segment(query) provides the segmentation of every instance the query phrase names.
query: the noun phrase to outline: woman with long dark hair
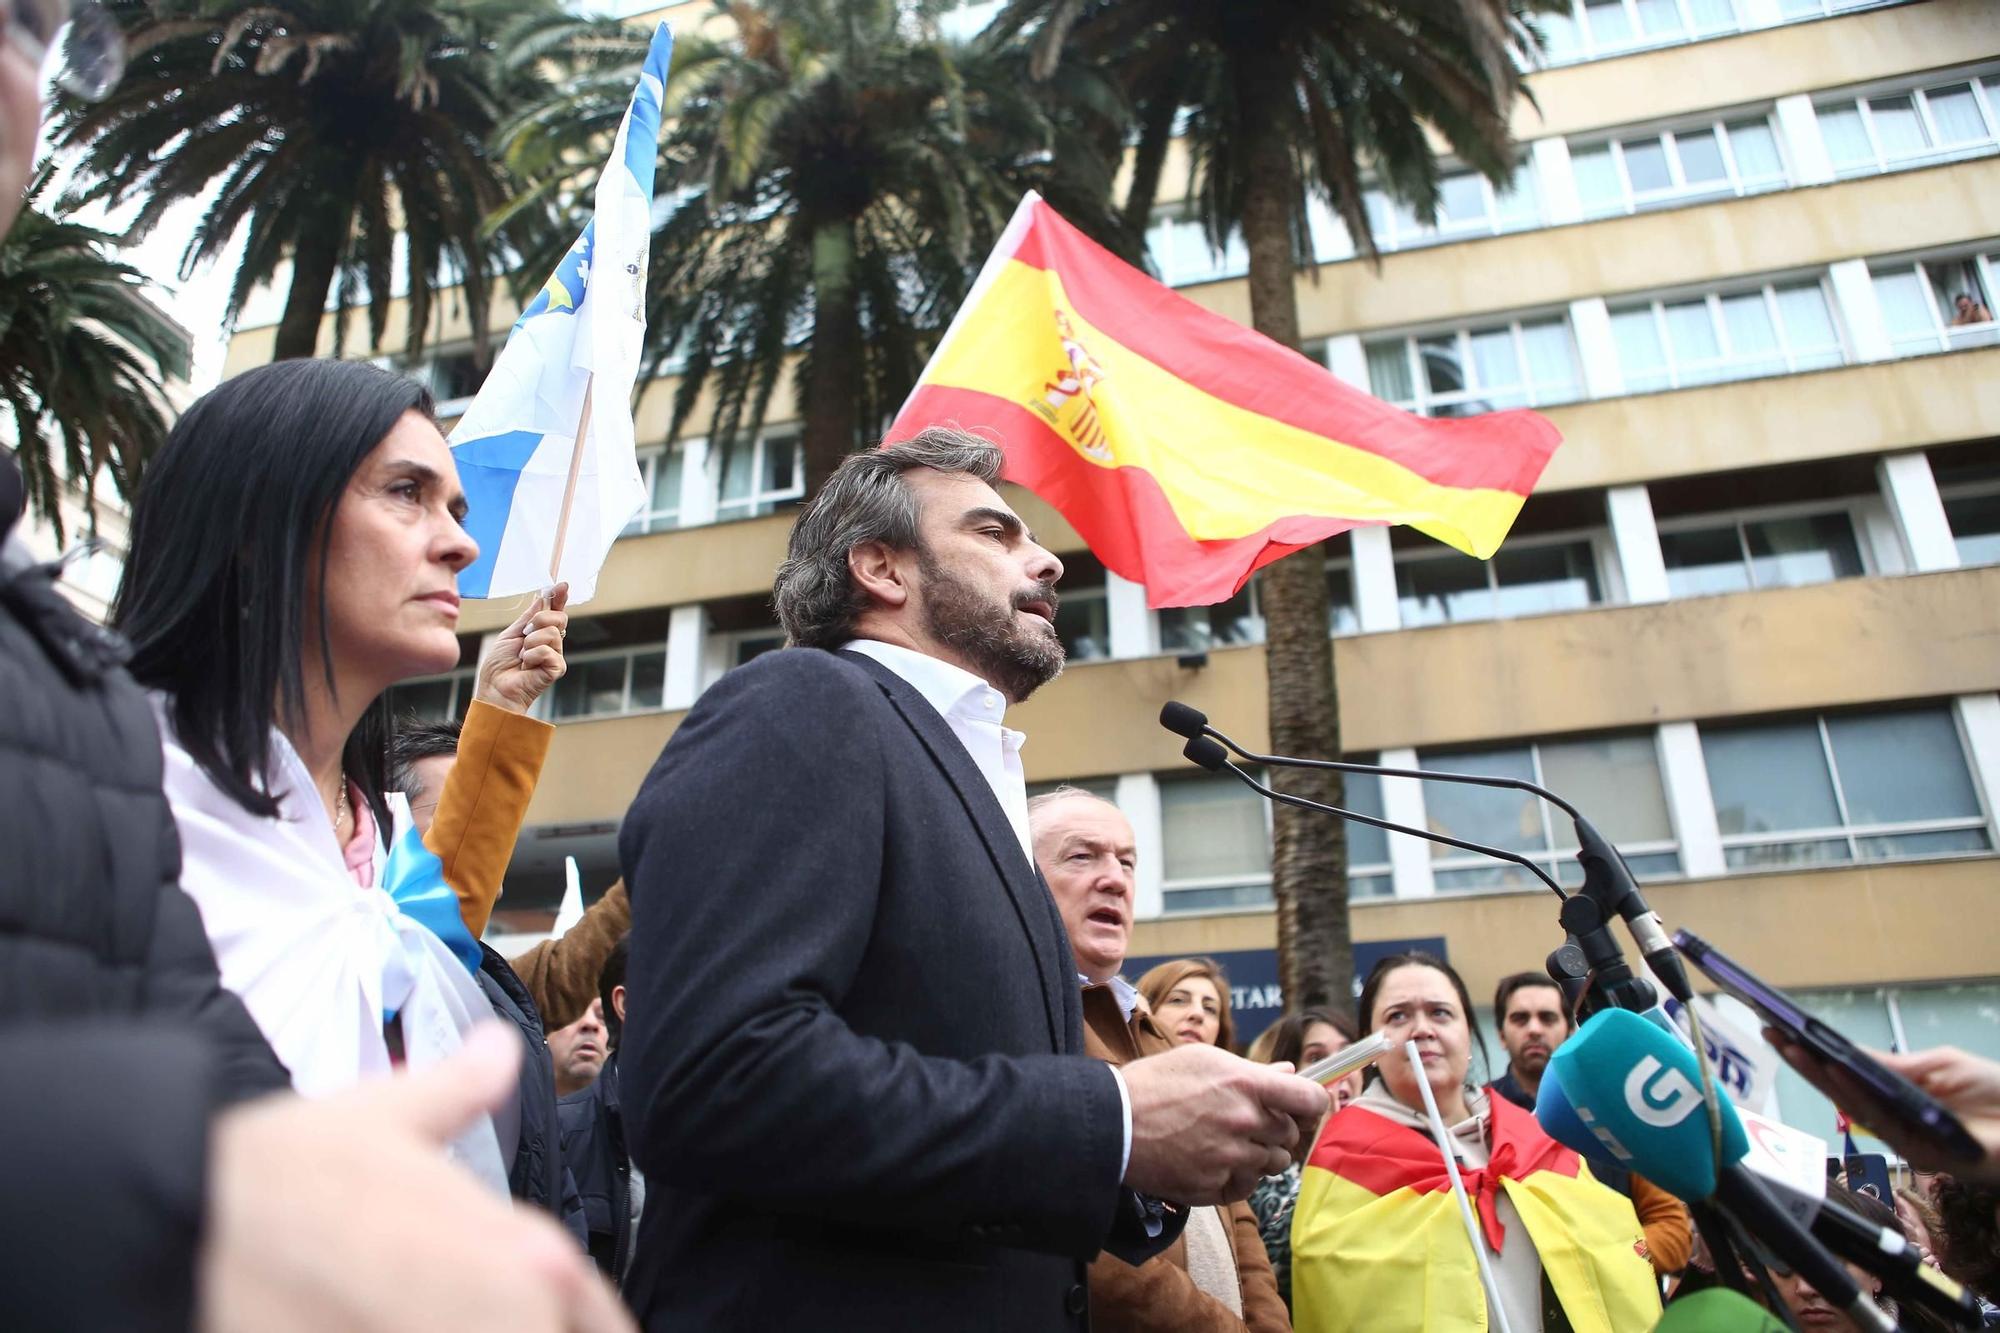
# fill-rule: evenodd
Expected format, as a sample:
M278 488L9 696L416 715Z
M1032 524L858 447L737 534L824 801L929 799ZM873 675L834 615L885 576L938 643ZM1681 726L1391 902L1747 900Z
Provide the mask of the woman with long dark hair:
M1471 1002L1463 981L1447 963L1425 952L1384 957L1364 982L1359 1011L1367 1031L1387 1033L1396 1044L1371 1071L1362 1095L1326 1121L1304 1171L1291 1234L1294 1327L1316 1333L1470 1332L1492 1327L1478 1264L1425 1111L1423 1085L1431 1090L1473 1205L1508 1325L1521 1333L1552 1328L1597 1333L1651 1328L1660 1315L1658 1289L1631 1202L1592 1178L1581 1158L1543 1134L1532 1114L1470 1082ZM1413 1067L1402 1047L1414 1040L1420 1062Z
M153 693L163 735L167 791L182 842L184 887L198 901L227 986L241 995L303 1092L331 1091L403 1058L424 1064L448 1052L489 1008L472 976L479 952L463 917L482 924L490 901L460 905L409 829L407 804L384 787L390 722L383 692L400 680L450 670L459 662L457 576L478 554L461 523L466 503L427 390L381 369L357 363L295 359L246 372L205 395L185 412L151 466L136 504L115 623L133 645L132 674ZM480 698L517 714L562 671L560 602L517 620L481 672ZM498 1162L490 1128L471 1152L488 1175Z

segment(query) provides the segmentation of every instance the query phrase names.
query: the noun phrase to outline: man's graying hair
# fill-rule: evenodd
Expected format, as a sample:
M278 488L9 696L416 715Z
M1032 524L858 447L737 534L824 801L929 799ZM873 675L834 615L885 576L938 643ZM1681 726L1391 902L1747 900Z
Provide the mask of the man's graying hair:
M849 577L848 554L858 544L875 540L902 551L920 547L920 503L903 476L916 467L970 475L990 484L999 479L1005 458L992 442L954 427L930 427L902 442L846 458L828 479L791 529L787 558L780 566L772 589L776 613L793 646L833 649L852 639L855 621L870 603Z

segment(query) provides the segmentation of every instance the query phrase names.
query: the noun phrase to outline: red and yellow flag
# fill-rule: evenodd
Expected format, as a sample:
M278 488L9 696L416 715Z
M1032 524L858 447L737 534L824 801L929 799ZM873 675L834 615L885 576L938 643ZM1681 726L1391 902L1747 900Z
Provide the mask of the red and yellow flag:
M1490 1323L1477 1262L1435 1141L1373 1112L1364 1103L1349 1105L1328 1119L1302 1173L1292 1228L1293 1323L1298 1333L1483 1333ZM1490 1161L1460 1173L1488 1248L1502 1256L1524 1239L1508 1235L1498 1208L1503 1194L1520 1219L1540 1265L1575 1333L1621 1333L1652 1328L1660 1313L1658 1289L1633 1204L1593 1178L1578 1155L1544 1135L1531 1114L1495 1095L1490 1102Z
M1561 437L1543 417L1523 410L1437 421L1406 413L1340 382L1322 366L1176 294L1089 240L1032 193L1024 199L887 437L891 442L940 423L994 432L1007 455L1006 474L1062 512L1108 569L1146 586L1153 607L1200 605L1226 600L1259 568L1290 552L1360 524L1408 524L1483 560L1497 549Z

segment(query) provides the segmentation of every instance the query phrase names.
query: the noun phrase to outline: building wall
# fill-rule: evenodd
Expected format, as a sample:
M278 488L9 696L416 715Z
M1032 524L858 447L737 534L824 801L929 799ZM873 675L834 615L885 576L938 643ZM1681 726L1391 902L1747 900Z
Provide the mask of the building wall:
M1429 238L1363 263L1336 231L1314 280L1299 283L1302 329L1336 375L1368 388L1371 342L1559 317L1574 339L1576 386L1540 406L1565 437L1509 549L1568 532L1590 542L1602 588L1587 607L1408 629L1402 571L1423 549L1377 531L1328 543L1359 621L1335 638L1344 742L1350 754L1410 764L1428 753L1618 733L1653 738L1680 870L1646 890L1664 917L1705 934L1781 985L1816 989L1995 977L1985 936L2000 862L1990 851L1753 871L1734 865L1702 746L1730 721L1868 716L1912 704L1949 717L1974 805L1958 832L2000 842L2000 565L1973 558L1945 514L1961 484L2000 494L2000 338L1940 340L1922 356L1895 344L1877 279L1899 263L2000 253L2000 118L1988 143L1906 168L1837 179L1814 103L1984 73L2000 91L2000 29L1986 0L1891 4L1788 23L1773 0L1737 0L1746 31L1539 72L1514 121L1538 189L1534 224L1456 240ZM586 617L601 627L598 663L631 657L623 712L562 722L516 867L537 884L568 846L586 849L586 878L609 879L608 833L674 727L747 630L769 625L768 589L790 522L785 508L762 518L654 530L617 544ZM1266 743L1263 654L1253 645L1166 652L1168 619L1145 609L1143 590L1097 572L1073 530L1041 502L1010 488L1009 498L1105 608L1107 644L1017 710L1031 783L1091 779L1116 796L1135 820L1144 861L1136 955L1270 948L1275 932L1268 908L1174 914L1163 793L1188 768L1155 717L1166 698L1194 703L1253 750ZM1654 392L1630 393L1610 319L1630 302L1775 283L1816 285L1839 334L1833 364ZM1786 166L1781 187L1585 221L1571 147L1742 114L1768 123ZM1536 966L1559 937L1547 892L1444 892L1424 846L1412 842L1373 871L1387 897L1355 901L1357 940L1442 936L1478 994L1505 972ZM1844 576L1702 596L1675 589L1663 539L1703 514L1722 522L1834 511L1850 520L1860 564ZM696 409L683 448L682 515L713 515L721 463L701 441L708 410ZM1247 320L1245 284L1227 256L1174 275L1190 299ZM671 379L641 395L639 439L664 441ZM468 653L515 608L467 606ZM270 329L238 333L232 368L268 357ZM1390 815L1425 822L1424 797L1391 783ZM467 336L445 302L440 345ZM641 691L639 657L663 682Z

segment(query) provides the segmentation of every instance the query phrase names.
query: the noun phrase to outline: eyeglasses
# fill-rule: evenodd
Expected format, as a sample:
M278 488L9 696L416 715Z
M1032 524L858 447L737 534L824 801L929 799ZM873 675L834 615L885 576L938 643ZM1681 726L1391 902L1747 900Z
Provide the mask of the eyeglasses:
M86 3L73 10L68 0L0 0L0 12L5 14L5 39L69 94L93 102L108 96L125 70L127 50L123 31L111 13L100 3ZM52 54L56 68L49 70Z

